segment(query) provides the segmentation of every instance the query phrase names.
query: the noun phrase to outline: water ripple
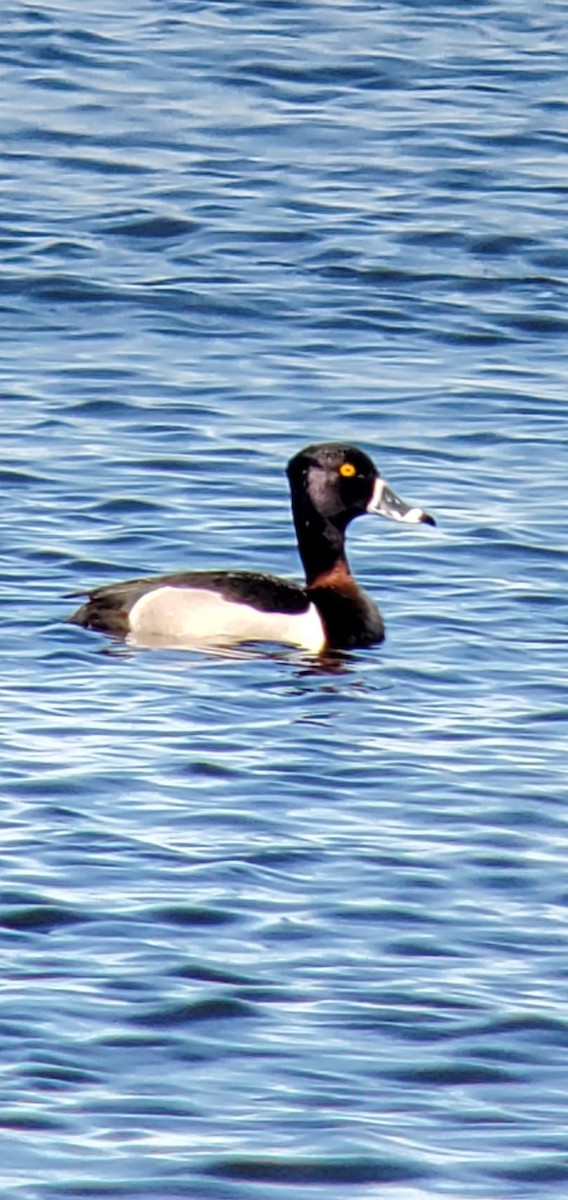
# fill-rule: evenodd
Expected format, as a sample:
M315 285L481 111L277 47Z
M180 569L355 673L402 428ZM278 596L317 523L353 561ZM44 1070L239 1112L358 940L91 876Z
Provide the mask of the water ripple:
M14 1200L137 1200L343 1198L515 1200L566 1195L566 673L566 236L561 169L567 62L558 4L403 5L183 4L120 11L108 0L73 7L63 2L44 8L8 4L4 22L4 156L0 325L5 453L0 473L2 728L0 951L2 956L0 1190ZM299 575L283 466L298 446L320 437L352 440L368 449L399 493L435 512L436 530L359 523L348 546L356 576L381 602L388 634L384 648L319 665L294 652L243 650L227 656L131 651L64 624L73 593L109 580L161 571L232 566Z

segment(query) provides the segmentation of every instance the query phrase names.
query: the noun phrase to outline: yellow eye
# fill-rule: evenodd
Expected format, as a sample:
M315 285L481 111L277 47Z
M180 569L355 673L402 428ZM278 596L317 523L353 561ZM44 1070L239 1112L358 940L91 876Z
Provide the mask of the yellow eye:
M339 468L339 474L345 478L352 478L356 473L356 468L352 463L347 461L342 464Z

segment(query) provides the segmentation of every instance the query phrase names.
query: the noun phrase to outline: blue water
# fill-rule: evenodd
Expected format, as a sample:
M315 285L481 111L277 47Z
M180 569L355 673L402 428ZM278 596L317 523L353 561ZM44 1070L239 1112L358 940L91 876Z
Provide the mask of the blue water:
M3 14L0 314L3 454L1 488L0 1189L3 1200L510 1200L568 1195L567 420L568 351L567 8L551 0L474 3L139 3L122 12L114 0L10 3ZM128 653L62 621L74 606L65 593L142 573L225 565L299 574L283 470L287 458L309 440L350 439L371 453L400 495L436 514L437 528L400 528L369 518L352 529L349 554L358 578L381 603L389 634L384 647L354 654L332 673L290 652L223 657L169 651Z

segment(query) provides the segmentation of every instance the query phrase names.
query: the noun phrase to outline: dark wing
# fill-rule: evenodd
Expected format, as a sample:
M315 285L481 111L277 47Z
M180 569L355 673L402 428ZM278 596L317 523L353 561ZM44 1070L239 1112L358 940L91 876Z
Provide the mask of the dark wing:
M277 577L244 571L197 571L142 578L121 583L102 586L89 593L87 601L68 619L69 623L77 624L87 628L125 635L129 628L129 611L144 594L162 587L197 588L213 591L236 603L245 603L259 611L300 614L306 611L310 602L306 590L299 585Z

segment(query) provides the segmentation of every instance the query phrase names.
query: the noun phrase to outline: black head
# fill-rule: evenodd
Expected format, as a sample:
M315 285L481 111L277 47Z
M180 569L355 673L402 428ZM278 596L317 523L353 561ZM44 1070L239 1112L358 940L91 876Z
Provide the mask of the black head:
M363 452L355 447L340 443L326 443L308 446L290 460L287 469L294 507L302 507L307 502L322 518L340 530L344 530L351 520L369 510L379 473L370 458Z
M367 512L381 515L400 522L435 524L433 518L423 510L401 500L380 475L372 460L357 447L341 443L324 443L307 447L290 460L287 468L292 500L292 506L300 553L309 585L342 564L344 571L348 570L344 550L345 529L354 518Z

